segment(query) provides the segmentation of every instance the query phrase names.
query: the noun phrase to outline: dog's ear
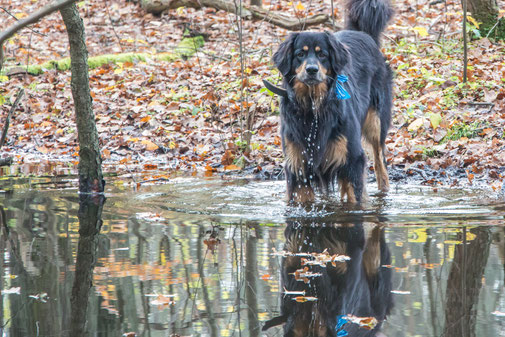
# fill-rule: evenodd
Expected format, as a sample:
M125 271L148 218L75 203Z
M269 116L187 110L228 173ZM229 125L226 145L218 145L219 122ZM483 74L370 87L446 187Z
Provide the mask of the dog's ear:
M283 315L281 315L273 318L265 322L264 327L263 325L262 331L265 331L272 327L280 325L286 323L287 319L287 317Z
M349 62L350 57L349 52L346 46L337 40L333 34L328 32L325 32L328 44L330 49L330 53L329 57L334 75L338 75L341 71L344 66Z
M292 33L279 47L277 51L273 54L273 61L276 66L279 70L283 76L287 76L291 70L293 54L293 45L295 40L299 33Z

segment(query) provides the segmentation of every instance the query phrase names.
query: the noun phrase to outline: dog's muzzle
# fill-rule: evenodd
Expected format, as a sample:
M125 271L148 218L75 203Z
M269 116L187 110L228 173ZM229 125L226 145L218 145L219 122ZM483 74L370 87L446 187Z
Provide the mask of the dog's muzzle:
M325 77L320 70L320 68L318 64L307 64L304 70L297 74L297 77L300 81L309 86L313 86L318 84L324 81Z

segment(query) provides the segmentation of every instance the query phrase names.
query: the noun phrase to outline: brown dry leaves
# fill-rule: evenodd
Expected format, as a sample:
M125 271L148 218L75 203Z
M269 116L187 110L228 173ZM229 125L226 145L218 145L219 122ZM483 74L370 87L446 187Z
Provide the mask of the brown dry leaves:
M259 171L271 172L282 165L282 157L278 132L278 100L261 91L261 79L274 75L271 54L288 32L264 22L244 21L245 77L241 79L236 27L229 14L211 9L196 10L183 8L157 17L146 15L135 3L120 1L90 1L83 4L81 11L88 34L87 39L90 56L123 52L167 52L182 39L184 32L202 32L208 37L203 50L190 59L168 62L150 60L112 64L90 70L90 82L103 157L112 170L142 171L145 164L155 165L159 169L213 172L234 172L246 167ZM407 1L395 1L396 15L383 40L384 51L395 73L395 102L393 126L387 141L388 162L407 169L412 165L426 164L440 171L454 166L475 174L474 181L484 174L492 180L502 180L500 167L505 166L505 144L503 132L505 125L505 93L502 80L505 76L504 44L483 39L471 42L469 53L469 85L461 85L462 61L459 2L453 1L432 6L426 1L416 7ZM36 160L42 155L49 159L76 162L78 150L68 72L48 71L39 77L16 76L0 83L0 95L11 101L19 85L27 87L27 97L13 117L5 149L19 161ZM25 30L9 41L6 48L7 64L34 64L67 56L67 45L64 27L58 15L51 16L32 26L44 36ZM310 4L284 1L272 3L264 2L265 7L294 16L329 13L329 4L318 1ZM46 2L24 3L12 1L5 8L16 14L32 12ZM248 111L253 115L251 145L247 152L244 143ZM448 135L466 125L474 125L476 133L448 139ZM342 22L343 4L336 5L337 20ZM8 107L5 103L0 110L0 121L5 118ZM0 18L8 26L15 21L5 15ZM477 105L473 102L488 102L495 105Z

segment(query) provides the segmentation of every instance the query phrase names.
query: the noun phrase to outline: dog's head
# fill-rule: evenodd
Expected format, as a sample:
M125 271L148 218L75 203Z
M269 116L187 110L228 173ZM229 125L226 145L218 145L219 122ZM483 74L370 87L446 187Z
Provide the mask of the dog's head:
M349 58L349 54L345 46L334 37L334 35L326 32L303 32L301 33L293 33L283 42L273 56L273 60L276 66L290 85L296 89L296 85L302 85L309 88L313 88L324 84L325 86L335 79L337 75L347 63Z

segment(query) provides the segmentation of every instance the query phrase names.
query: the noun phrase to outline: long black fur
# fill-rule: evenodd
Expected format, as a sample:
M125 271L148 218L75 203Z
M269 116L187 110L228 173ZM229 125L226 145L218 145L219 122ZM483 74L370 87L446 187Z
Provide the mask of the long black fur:
M286 174L289 198L293 200L296 193L304 188L326 192L332 190L336 181L350 182L359 203L364 192L363 178L366 162L365 156L361 143L361 131L369 109L375 109L380 120L380 143L383 148L391 120L392 98L392 73L379 48L379 37L393 13L388 0L350 0L347 6L348 10L347 29L333 34L313 32L293 33L281 44L273 57L273 61L283 76L283 85L287 93L281 100L281 133L284 151L286 155L286 144L293 144L299 147L304 158L302 167L286 168ZM328 57L320 60L322 66L329 61L328 74L326 80L327 92L318 106L301 101L295 89L296 71L301 61L294 53L297 46L315 44L328 52ZM344 164L325 167L328 144L336 141L343 136L347 141L347 157ZM345 75L350 79L342 85L350 94L351 98L346 100L338 100L335 93L336 79L337 75Z
M373 38L376 43L380 46L380 34L386 27L393 14L393 10L388 1L380 0L351 0L347 2L347 9L348 13L346 25L346 29L365 32Z

